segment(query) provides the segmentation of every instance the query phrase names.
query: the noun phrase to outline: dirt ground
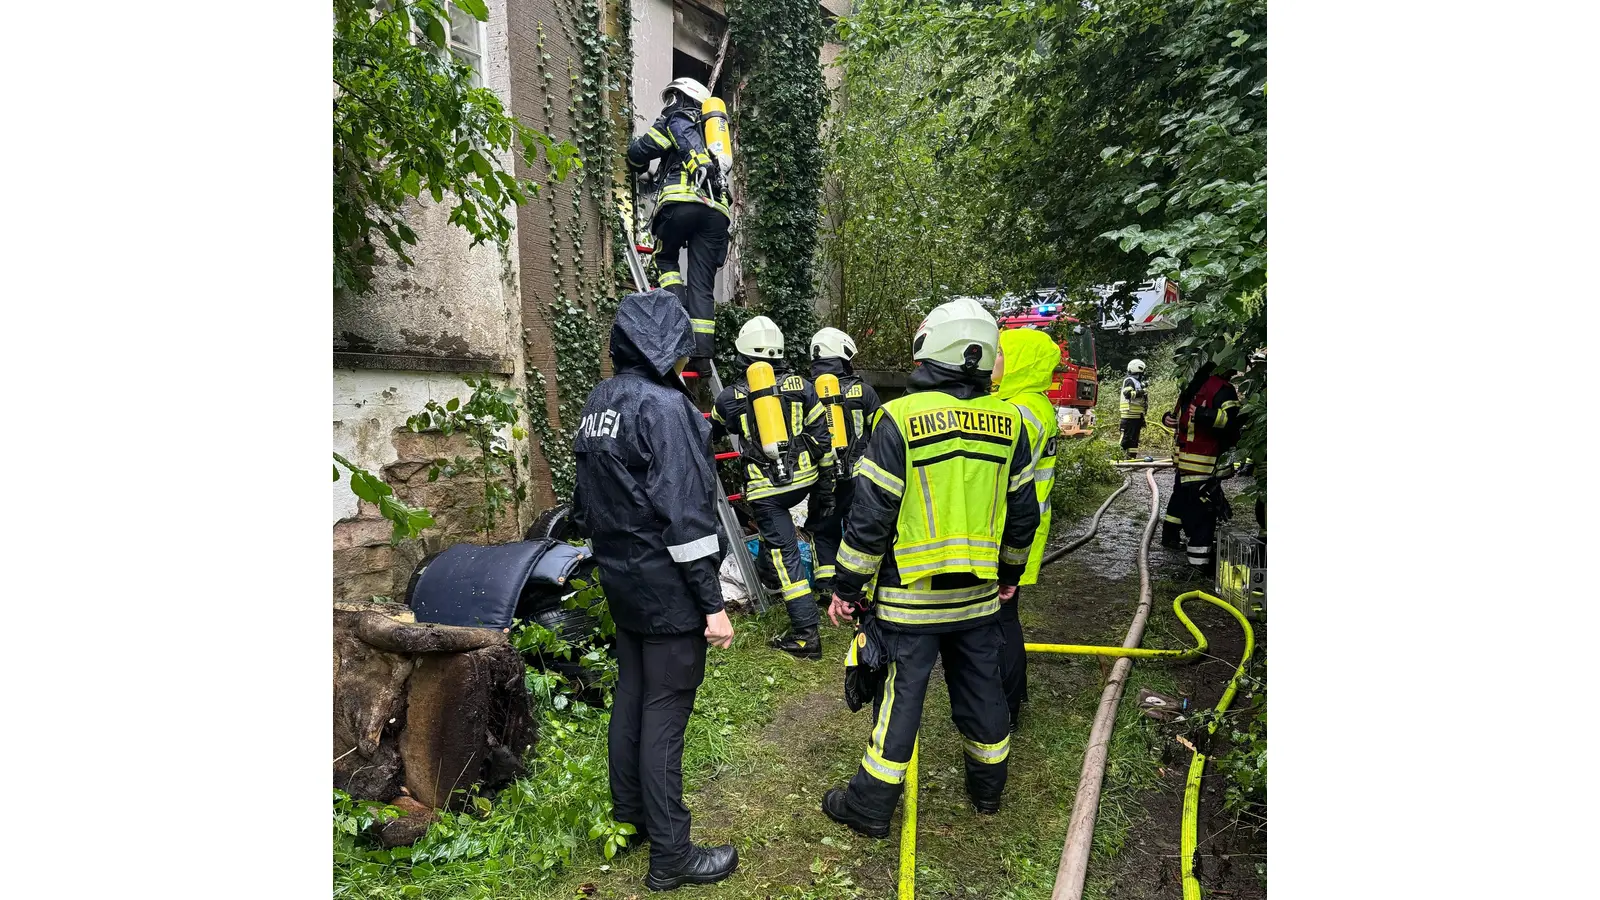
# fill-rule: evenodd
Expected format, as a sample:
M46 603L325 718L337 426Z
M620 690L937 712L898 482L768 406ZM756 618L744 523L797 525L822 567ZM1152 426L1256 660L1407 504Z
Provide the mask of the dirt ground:
M825 789L843 785L853 773L870 729L869 710L851 714L841 699L839 676L847 631L825 628L823 663L793 662L798 688L720 770L702 779L688 795L698 843L735 842L742 860L737 874L719 885L689 889L695 898L893 898L896 894L900 816L889 840L867 840L823 817L818 806ZM1013 744L1005 805L997 817L978 816L964 796L959 735L952 725L940 668L929 691L921 731L921 782L917 854L918 898L1047 898L1050 894L1090 726L1103 684L1102 666L1090 657L1034 657L1029 661L1030 701ZM1182 792L1190 754L1176 741L1174 726L1161 726L1137 712L1135 699L1140 687L1192 697L1199 709L1214 705L1236 665L1243 638L1234 619L1204 603L1189 610L1211 643L1210 658L1192 665L1137 663L1122 703L1103 790L1086 896L1119 900L1181 899L1178 856ZM1107 510L1097 538L1045 571L1039 585L1023 588L1021 614L1030 641L1120 644L1138 600L1137 546L1150 506L1142 474L1135 474L1132 486ZM1208 776L1204 790L1200 834L1202 884L1207 897L1260 899L1266 892L1255 863L1265 859L1265 833L1226 827L1217 779ZM1186 590L1211 586L1189 572L1182 556L1155 546L1151 550L1154 605L1144 643L1148 647L1181 647L1190 640L1171 612L1171 598ZM642 898L648 851L630 853L601 868L577 866L544 897ZM1063 543L1086 527L1087 519L1056 522L1055 538ZM1249 522L1249 507L1237 503L1237 522ZM1257 628L1258 655L1264 651L1265 629ZM1164 495L1171 475L1157 475Z

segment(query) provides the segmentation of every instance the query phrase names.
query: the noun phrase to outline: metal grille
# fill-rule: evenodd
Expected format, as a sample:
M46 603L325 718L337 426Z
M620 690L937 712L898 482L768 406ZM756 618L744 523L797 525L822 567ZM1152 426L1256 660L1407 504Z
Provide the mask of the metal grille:
M1216 572L1216 594L1252 619L1261 620L1265 618L1267 576L1265 543L1253 533L1224 526L1219 532L1217 541L1218 561Z

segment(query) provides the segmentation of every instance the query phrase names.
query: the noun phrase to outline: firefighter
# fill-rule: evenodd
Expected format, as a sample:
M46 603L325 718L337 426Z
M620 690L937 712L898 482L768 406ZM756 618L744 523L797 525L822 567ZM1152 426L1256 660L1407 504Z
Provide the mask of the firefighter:
M1121 384L1120 401L1121 446L1125 457L1132 457L1139 444L1140 433L1145 423L1147 389L1144 379L1146 365L1141 359L1132 359L1127 366L1127 375Z
M1012 599L1023 575L1039 519L1029 444L1017 407L990 395L990 373L996 362L998 333L994 318L973 300L963 297L935 308L917 329L912 348L918 365L910 377L908 394L883 404L859 465L855 499L837 556L838 567L829 616L837 624L853 615L875 617L889 671L878 698L871 740L848 787L828 790L821 801L825 815L867 836L884 838L901 791L917 734L932 667L942 658L952 716L965 744L966 792L979 813L998 813L1006 779L1010 740L1000 668L1002 636L998 610Z
M1061 358L1061 349L1046 333L1032 329L1011 329L1000 333L1000 358L1004 361L996 397L1014 404L1021 415L1030 454L1039 519L1017 595L1011 602L1001 605L1000 618L1005 640L1001 667L1012 733L1017 730L1021 705L1027 698L1026 660L1018 611L1021 586L1036 584L1052 517L1051 498L1060 430L1055 408L1045 395L1055 376L1054 371Z
M663 183L650 226L655 238L654 258L660 274L660 286L672 292L688 310L695 337L691 370L705 372L714 350L714 279L727 257L731 196L727 186L727 175L706 146L701 117L702 103L711 96L709 90L694 78L678 78L663 89L664 110L651 128L631 142L626 153L629 170L644 175L652 160L662 159L658 180ZM687 277L680 271L679 252L688 249Z
M1213 544L1218 519L1231 516L1217 476L1219 458L1236 443L1241 425L1239 395L1229 379L1232 370L1216 370L1213 362L1204 363L1179 397L1175 409L1163 415L1163 423L1173 429L1177 446L1172 494L1164 518L1162 545L1174 549L1185 546L1188 564L1208 573L1214 570Z
M743 325L736 340L738 374L716 398L711 416L713 440L730 433L739 436L745 480L743 491L761 537L757 563L761 577L780 593L790 618L790 631L773 639L769 645L802 659L821 659L820 613L805 572L791 509L808 498L814 489L822 494L820 514L825 518L834 493L835 461L822 407L811 384L804 377L788 372L784 356L784 336L774 321L765 316L756 316ZM764 439L753 406L759 392L752 392L748 379L749 366L759 361L771 365L776 379L773 388L783 407L782 426L787 438L781 461L769 458L762 450Z
M724 551L718 536L714 500L717 485L710 451L709 430L678 377L695 343L687 314L669 292L658 289L623 299L610 335L615 376L596 386L583 408L575 439L576 485L573 501L574 525L592 544L615 625L618 673L609 728L608 763L614 818L635 827L637 839L652 844L647 885L654 890L671 890L683 884L716 882L733 873L738 861L734 846L701 847L690 843L690 815L682 800L682 756L685 730L704 674L708 644L727 649L734 635L722 598L717 570Z
M836 466L839 473L833 493L831 514L825 516L820 512L826 506L821 488L813 492L807 523L813 535L814 591L820 603L827 604L831 598L837 550L854 493L854 467L867 442L871 423L881 404L876 391L853 371L852 361L857 349L852 337L839 329L828 327L818 331L811 339L811 374L814 388L818 377L829 374L838 378L838 402L843 408L846 445L842 451L836 448Z

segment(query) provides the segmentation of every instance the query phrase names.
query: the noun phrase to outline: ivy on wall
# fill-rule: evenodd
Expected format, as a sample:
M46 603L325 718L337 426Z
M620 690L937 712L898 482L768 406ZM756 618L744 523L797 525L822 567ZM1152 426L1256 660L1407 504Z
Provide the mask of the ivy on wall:
M559 39L578 53L561 74L554 71L544 23L538 23L537 41L539 82L545 127L554 126L553 79L565 75L570 103L564 108L571 126L569 138L585 165L562 201L556 191L545 191L553 293L547 305L547 319L555 356L556 421L548 415L546 375L530 366L528 398L530 429L549 468L552 489L558 499L570 498L575 482L571 423L576 423L583 404L600 379L603 341L619 300L617 272L627 273L619 241L624 240L612 208L617 163L628 135L617 123L632 121L626 98L626 74L631 63L630 14L626 6L611 7L617 0L557 0ZM594 267L593 263L605 250L586 241L586 211L598 217L599 233L612 232L610 265ZM615 37L605 32L608 6L619 26Z
M791 347L801 347L815 330L815 269L823 159L819 128L827 103L819 56L825 28L816 0L729 0L730 72L722 77L724 84L734 85L732 110L735 144L736 187L744 194L745 211L736 227L743 232L741 258L763 312L780 325ZM719 338L731 343L735 332L718 328Z

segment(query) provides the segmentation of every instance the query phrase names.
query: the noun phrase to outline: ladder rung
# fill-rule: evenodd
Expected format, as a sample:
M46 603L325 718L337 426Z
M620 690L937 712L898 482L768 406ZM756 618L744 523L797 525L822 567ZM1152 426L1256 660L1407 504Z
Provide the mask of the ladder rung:
M702 418L710 419L712 413L708 412L702 412Z
M643 254L653 254L654 248L649 245L641 244L636 244L635 247L636 252Z
M703 377L697 372L687 370L680 373L680 377L687 379Z
M743 493L735 493L727 496L727 500L730 502L734 502L743 499Z
M717 461L721 461L735 459L739 457L740 453L736 451L729 451L727 452L715 453L713 458Z

